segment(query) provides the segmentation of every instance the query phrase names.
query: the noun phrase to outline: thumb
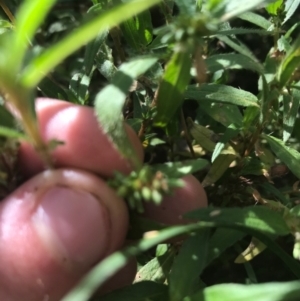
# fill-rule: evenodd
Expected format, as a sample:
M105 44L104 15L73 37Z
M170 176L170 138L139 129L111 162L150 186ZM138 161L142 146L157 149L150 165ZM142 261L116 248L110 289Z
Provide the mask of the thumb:
M128 226L128 216L127 209L123 201L100 179L89 173L72 169L62 169L51 171L46 171L36 176L24 184L0 203L0 300L40 300L58 300L97 262L121 246L125 238Z

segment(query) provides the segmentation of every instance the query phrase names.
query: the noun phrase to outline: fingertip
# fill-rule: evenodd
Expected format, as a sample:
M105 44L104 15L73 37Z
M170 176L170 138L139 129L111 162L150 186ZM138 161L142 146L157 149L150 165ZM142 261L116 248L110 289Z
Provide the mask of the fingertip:
M155 220L157 222L165 224L170 225L182 224L186 222L183 218L182 215L187 212L207 206L207 197L204 189L199 181L192 175L188 175L182 178L184 182L184 186L179 188L174 189L172 195L164 197L163 201L160 205L156 205L153 203L144 203L145 211L143 215L148 218Z
M59 300L81 277L94 264L123 245L128 227L128 214L126 206L104 182L92 174L76 170L65 169L43 172L25 183L3 201L0 206L0 266L0 300L27 300L36 301L49 299L55 301Z
M72 167L87 170L98 174L105 177L110 177L117 171L124 173L129 173L132 168L128 160L122 157L116 148L105 133L101 129L92 108L83 106L75 105L64 101L49 99L38 99L36 102L36 108L41 134L45 141L56 140L62 141L64 145L58 145L52 153L52 155L55 167ZM19 156L19 160L21 172L27 177L31 176L43 170L43 164L39 157L32 147L26 142L22 142L20 147ZM143 148L136 134L129 126L125 124L125 130L136 152L137 157L142 163L143 157Z

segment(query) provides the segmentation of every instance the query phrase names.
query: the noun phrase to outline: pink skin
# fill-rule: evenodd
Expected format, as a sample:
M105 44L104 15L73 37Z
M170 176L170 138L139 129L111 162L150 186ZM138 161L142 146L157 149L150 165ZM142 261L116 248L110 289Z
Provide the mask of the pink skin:
M156 206L155 204L151 203L145 203L145 209L144 216L160 223L163 223L169 225L183 224L189 222L182 218L182 215L187 212L207 206L207 199L206 194L203 188L197 179L191 175L188 175L183 178L185 184L183 188L176 188L172 195L165 197L163 201L160 206Z
M84 169L98 174L105 177L111 177L115 170L125 173L129 173L132 169L128 161L122 158L116 149L103 132L99 126L96 117L92 108L75 105L67 102L50 99L38 99L36 103L36 107L41 134L45 141L49 141L55 139L65 143L56 147L52 154L55 167L68 167ZM23 141L19 155L20 167L25 176L29 177L43 170L43 164L40 158L29 143ZM141 162L143 159L143 150L138 138L129 126L124 125L128 136L136 150L137 156Z
M89 173L72 169L60 169L53 171L46 171L29 180L3 201L0 208L1 217L0 231L1 235L0 254L0 300L49 300L46 298L51 296L50 300L59 300L68 289L91 267L99 260L122 246L126 235L128 224L128 213L125 203L99 178Z
M13 301L17 300L32 301L48 300L57 301L97 262L110 253L122 246L128 226L128 213L123 201L100 179L89 172L107 177L112 175L114 169L127 173L131 170L128 162L121 157L100 129L91 108L80 107L61 101L45 99L37 101L37 113L41 128L41 133L45 140L54 139L65 140L65 145L59 147L52 154L56 166L66 168L36 174L44 169L38 156L27 143L22 143L19 160L23 172L28 176L37 175L25 183L0 203L0 300ZM187 186L177 190L175 195L167 199L187 202L191 199L202 206L206 205L206 197L201 186L195 178L186 179ZM135 271L134 263L113 279L113 285L107 283L105 291L130 283ZM131 129L126 129L140 159L143 157L142 147ZM127 276L129 270L132 277Z

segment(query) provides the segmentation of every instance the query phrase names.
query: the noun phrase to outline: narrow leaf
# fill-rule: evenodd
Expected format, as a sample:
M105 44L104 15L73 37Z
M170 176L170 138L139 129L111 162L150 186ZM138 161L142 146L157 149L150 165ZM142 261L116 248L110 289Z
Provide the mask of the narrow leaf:
M282 24L283 24L288 21L295 12L299 6L300 2L300 0L286 0L285 3L285 8L284 10L286 14Z
M239 125L237 126L242 126L243 122L243 117L239 109L236 105L225 104L212 102L210 103L206 102L202 102L200 98L198 100L197 98L199 105L199 111L200 109L203 113L204 112L215 120L220 123L226 127L233 123ZM251 108L257 108L255 107L248 107L248 109Z
M275 283L256 284L252 285L232 284L224 284L216 285L206 288L193 296L184 299L184 301L251 301L294 301L298 300L300 292L300 281L292 281L294 282L279 283L273 282Z
M129 89L132 84L134 79L144 73L157 62L157 58L152 56L146 57L138 58L126 63L122 64L118 72L114 76L111 84L105 87L96 97L95 104L96 114L101 127L105 133L107 133L117 148L124 157L130 160L135 168L139 168L141 164L137 161L135 152L130 142L129 142L123 126L123 117L122 112L126 97Z
M214 161L208 173L202 182L202 186L205 187L215 183L220 179L227 170L232 162L237 158L237 154L222 154L224 155L219 155Z
M287 52L278 69L277 76L277 78L282 87L290 80L293 78L293 74L295 70L300 64L300 37L298 37L290 48L288 52Z
M183 93L190 80L190 71L192 62L190 53L186 47L178 45L178 48L171 58L167 65L162 81L159 86L156 100L157 108L157 114L154 119L154 123L156 126L165 127L168 123L174 116L174 115L183 102Z
M254 61L257 61L257 59L250 49L242 42L240 40L233 36L231 36L217 35L216 37L221 41L228 45L230 47L237 52L244 55L249 57L250 58Z
M227 249L243 238L246 234L240 231L231 229L222 228L218 228L211 237L209 244L208 258L207 259L206 266L208 266L213 260L217 258Z
M180 301L187 296L193 292L193 286L198 279L203 270L205 266L207 253L208 249L208 240L210 231L206 229L198 233L193 235L185 241L179 252L179 255L175 258L174 263L172 267L169 279L169 289L170 301Z
M266 4L273 2L275 0L255 0L244 2L242 6L240 0L231 0L229 1L222 1L220 7L224 6L223 7L223 12L222 10L223 15L219 19L224 22L245 12L255 9L260 6L261 7Z
M152 41L152 30L151 16L149 11L146 11L136 16L133 16L122 24L121 27L124 37L128 44L132 47L137 51L141 53L145 50L147 45Z
M185 98L190 98L201 101L219 102L221 103L232 104L246 107L249 106L254 106L258 107L258 101L256 96L249 92L242 90L229 86L217 84L203 84L199 87L192 85L188 87L184 94Z
M291 94L292 95L288 94L283 95L283 142L285 143L290 137L293 131L297 116L300 103L300 91L296 89L292 89Z
M0 126L0 136L3 136L9 138L14 138L24 140L30 140L28 136L23 133L20 132L14 129L2 126Z
M139 270L136 277L135 282L145 281L146 280L150 280L155 282L164 283L166 280L172 265L174 258L175 254L175 250L173 248L169 250L166 253L161 256L156 257L151 260Z
M249 56L243 55L241 54L232 53L228 54L221 54L215 55L208 57L205 61L208 71L212 73L216 72L220 70L237 69L246 69L251 70L257 72L260 74L264 73L263 72L263 66L257 62L252 60Z
M268 30L272 24L271 22L262 16L258 14L251 12L246 12L239 16L240 19L247 21L260 27L266 29L264 30ZM271 3L270 5L272 5Z
M281 161L290 169L293 174L299 178L300 178L300 171L299 167L300 161L300 153L294 149L285 145L281 140L276 138L272 136L264 135L265 140L266 139L270 146L272 150Z
M232 225L235 224L242 225L246 227L270 234L282 235L286 235L290 233L289 228L284 220L282 214L278 209L278 212L270 209L263 206L250 206L252 207L236 208L211 208L199 209L189 213L185 214L185 217L191 219L204 221L208 221L225 222Z
M90 41L102 32L104 32L110 28L117 25L133 16L160 2L160 0L131 0L133 1L126 2L114 7L111 9L97 14L84 23L66 37L56 44L46 50L39 56L31 61L29 65L25 69L21 77L21 81L25 87L35 87L42 78L67 57L71 54Z
M9 48L5 50L10 52L7 54L7 58L11 58L11 61L6 64L19 68L21 65L25 55L25 53L35 33L39 27L44 21L46 16L53 6L58 0L47 0L43 1L37 0L27 0L22 2L22 4L19 9L16 15L15 30L12 41L10 39Z
M231 139L235 137L240 133L240 129L238 128L233 124L226 129L220 140L216 145L213 152L211 160L213 162L222 152L225 147L225 146Z

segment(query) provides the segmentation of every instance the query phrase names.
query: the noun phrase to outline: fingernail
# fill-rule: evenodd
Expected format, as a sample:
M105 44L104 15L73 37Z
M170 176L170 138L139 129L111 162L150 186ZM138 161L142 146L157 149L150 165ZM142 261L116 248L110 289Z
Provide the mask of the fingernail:
M32 218L35 227L43 245L48 249L50 255L69 269L78 268L88 268L103 257L107 251L105 247L108 243L110 226L108 213L106 209L95 196L85 191L62 186L57 186L51 188L41 195L38 206Z

